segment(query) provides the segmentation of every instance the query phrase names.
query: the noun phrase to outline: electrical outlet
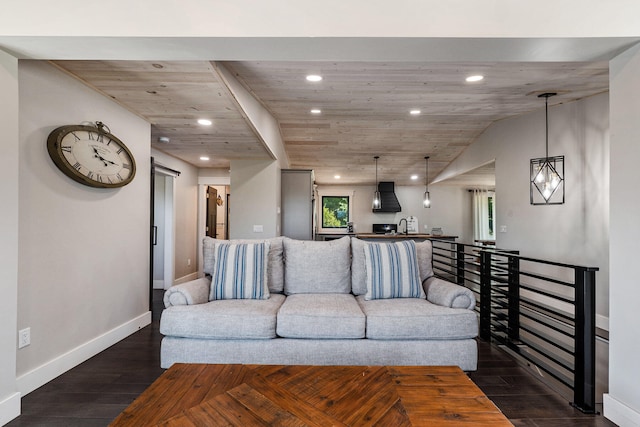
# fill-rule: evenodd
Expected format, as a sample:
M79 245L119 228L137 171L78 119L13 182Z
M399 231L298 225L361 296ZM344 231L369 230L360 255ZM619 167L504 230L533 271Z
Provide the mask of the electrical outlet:
M507 226L505 225L501 225L499 230L501 234L502 233L507 233Z
M187 259L187 266L191 266L191 259Z
M27 346L30 345L30 328L26 328L21 330L18 332L18 347L19 349Z
M253 225L253 232L258 233L262 233L264 230L263 225Z

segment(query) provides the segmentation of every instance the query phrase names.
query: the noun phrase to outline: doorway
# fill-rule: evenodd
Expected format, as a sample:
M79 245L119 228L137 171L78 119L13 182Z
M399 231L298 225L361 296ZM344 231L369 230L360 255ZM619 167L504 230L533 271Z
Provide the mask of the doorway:
M153 210L152 214L153 222L152 263L152 283L153 289L169 289L174 283L174 273L175 209L174 205L175 193L175 180L179 172L156 165L152 178L153 192Z
M229 199L229 185L220 185L208 184L202 186L203 195L202 204L202 209L201 213L204 219L200 226L203 233L201 235L223 240L228 239Z
M222 240L228 239L229 233L228 229L229 221L228 209L229 205L230 187L228 177L202 177L199 179L198 194L198 241L202 242L203 237L207 236ZM203 266L202 250L198 250L198 265Z
M216 204L218 196L218 193L216 188L212 186L207 186L207 192L206 199L207 197L206 212L206 235L213 238L217 238L217 215L218 205Z

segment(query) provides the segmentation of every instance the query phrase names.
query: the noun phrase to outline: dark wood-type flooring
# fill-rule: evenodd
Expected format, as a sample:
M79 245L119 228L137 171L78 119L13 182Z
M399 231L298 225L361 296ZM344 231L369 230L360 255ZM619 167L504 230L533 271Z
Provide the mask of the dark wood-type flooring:
M161 336L158 331L162 292L156 290L154 298L153 323L22 398L22 415L6 425L11 427L22 426L106 426L126 408L154 381L164 372L159 367L159 352ZM484 342L479 342L479 370L468 375L508 418L516 427L615 426L600 415L586 415L570 406L567 400L545 385L503 351Z

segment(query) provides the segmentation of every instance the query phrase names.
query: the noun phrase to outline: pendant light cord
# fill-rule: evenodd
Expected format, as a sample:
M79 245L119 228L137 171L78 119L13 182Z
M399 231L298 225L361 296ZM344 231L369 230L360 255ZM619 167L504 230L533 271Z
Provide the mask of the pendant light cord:
M425 176L425 184L426 190L424 191L428 191L428 162L429 156L426 156L425 158L425 162L426 168L425 166L426 171Z
M548 101L549 97L557 95L557 93L551 92L547 92L539 95L538 94L539 99L540 97L544 97L545 99L545 160L549 161L548 160L549 156L548 155L548 142L549 138L548 119Z
M549 156L548 155L548 141L549 137L548 122L548 100L549 96L545 96L545 113L546 133L545 137L546 143L545 160L549 161L548 160Z
M376 191L379 191L377 190L378 184L378 171L377 164L379 156L376 156L374 157L375 161L376 177L375 182L376 180Z

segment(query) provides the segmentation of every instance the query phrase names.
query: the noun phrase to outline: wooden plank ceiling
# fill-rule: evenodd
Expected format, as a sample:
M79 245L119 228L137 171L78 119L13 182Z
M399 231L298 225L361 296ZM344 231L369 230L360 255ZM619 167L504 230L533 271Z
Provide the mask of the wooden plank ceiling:
M549 91L558 92L558 96L550 98L550 106L608 91L608 63L419 63L275 62L229 62L223 63L236 77L277 119L292 168L314 169L317 182L323 184L372 184L376 178L373 156L379 155L378 179L394 181L399 185L424 185L425 164L424 156L429 156L429 177L430 181L494 121L544 108L544 102L536 95ZM70 61L57 61L57 65L146 119L152 124L152 146L200 167L229 167L230 160L241 158L268 158L267 152L248 124L209 62ZM212 118L214 125L205 129L194 122L201 117ZM484 80L476 83L465 83L466 76L484 74ZM314 84L305 80L307 74L320 74L324 79ZM168 136L171 141L167 144L158 143L159 136ZM408 111L419 108L421 115L411 116ZM206 163L198 159L206 154L212 159ZM321 109L321 114L312 114L311 109ZM414 182L409 178L412 173L419 176Z

